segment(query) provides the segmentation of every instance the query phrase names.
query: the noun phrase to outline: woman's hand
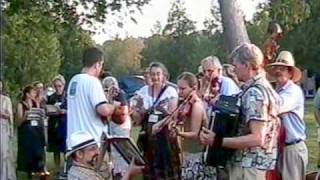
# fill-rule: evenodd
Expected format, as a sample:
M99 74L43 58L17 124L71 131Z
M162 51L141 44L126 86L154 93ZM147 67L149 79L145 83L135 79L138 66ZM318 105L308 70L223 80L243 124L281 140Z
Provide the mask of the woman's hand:
M155 135L161 131L162 121L160 121L156 123L152 126L152 135Z

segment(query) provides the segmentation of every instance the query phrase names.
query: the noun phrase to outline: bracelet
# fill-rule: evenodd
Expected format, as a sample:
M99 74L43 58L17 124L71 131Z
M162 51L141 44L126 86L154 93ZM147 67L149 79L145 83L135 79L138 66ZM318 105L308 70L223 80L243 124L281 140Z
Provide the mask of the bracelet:
M223 137L217 136L216 136L214 140L214 142L212 146L212 147L216 148L220 148L222 145L223 141Z

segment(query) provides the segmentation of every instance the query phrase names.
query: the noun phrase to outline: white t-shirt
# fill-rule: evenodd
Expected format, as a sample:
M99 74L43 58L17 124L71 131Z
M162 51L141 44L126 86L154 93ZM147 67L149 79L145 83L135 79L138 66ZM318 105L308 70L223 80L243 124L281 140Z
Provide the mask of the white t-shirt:
M144 86L139 90L137 91L137 95L141 96L143 100L143 103L144 109L149 109L153 104L156 99L156 97L153 98L151 95L150 96L148 90L149 86ZM178 94L176 90L176 89L171 86L168 86L164 92L162 94L158 101L158 103L167 99L176 98L178 98ZM166 106L165 108L167 108Z
M102 134L103 128L106 126L101 122L101 117L97 114L96 109L97 106L107 102L105 97L102 85L98 78L91 76L87 74L78 74L73 77L69 83L67 99L67 142L71 134L77 131L86 131L90 133L94 137L97 142L99 142ZM67 143L68 148L70 148L70 144Z

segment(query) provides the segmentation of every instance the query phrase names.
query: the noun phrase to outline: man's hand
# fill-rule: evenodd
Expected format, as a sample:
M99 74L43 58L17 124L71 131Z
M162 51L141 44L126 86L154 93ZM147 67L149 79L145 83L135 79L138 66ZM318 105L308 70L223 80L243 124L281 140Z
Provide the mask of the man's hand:
M4 112L0 112L1 118L6 119L4 120L9 120L10 118L9 112L6 110Z
M204 127L203 126L200 134L200 139L201 143L205 145L209 145L211 146L213 145L216 134L208 129Z
M129 168L127 172L122 179L123 180L127 180L131 179L135 176L143 173L143 171L145 167L143 166L138 166L134 164L134 160L135 162L134 157L131 161L130 166L129 164Z

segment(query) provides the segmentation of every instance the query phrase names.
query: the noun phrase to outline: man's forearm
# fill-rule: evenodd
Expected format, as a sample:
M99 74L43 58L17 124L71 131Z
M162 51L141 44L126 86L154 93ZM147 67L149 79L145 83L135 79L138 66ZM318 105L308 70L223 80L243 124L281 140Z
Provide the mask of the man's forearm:
M243 136L236 137L224 138L223 139L222 146L227 148L236 149L242 149L250 147L261 146L262 144L261 137L257 137L257 135L251 134Z

